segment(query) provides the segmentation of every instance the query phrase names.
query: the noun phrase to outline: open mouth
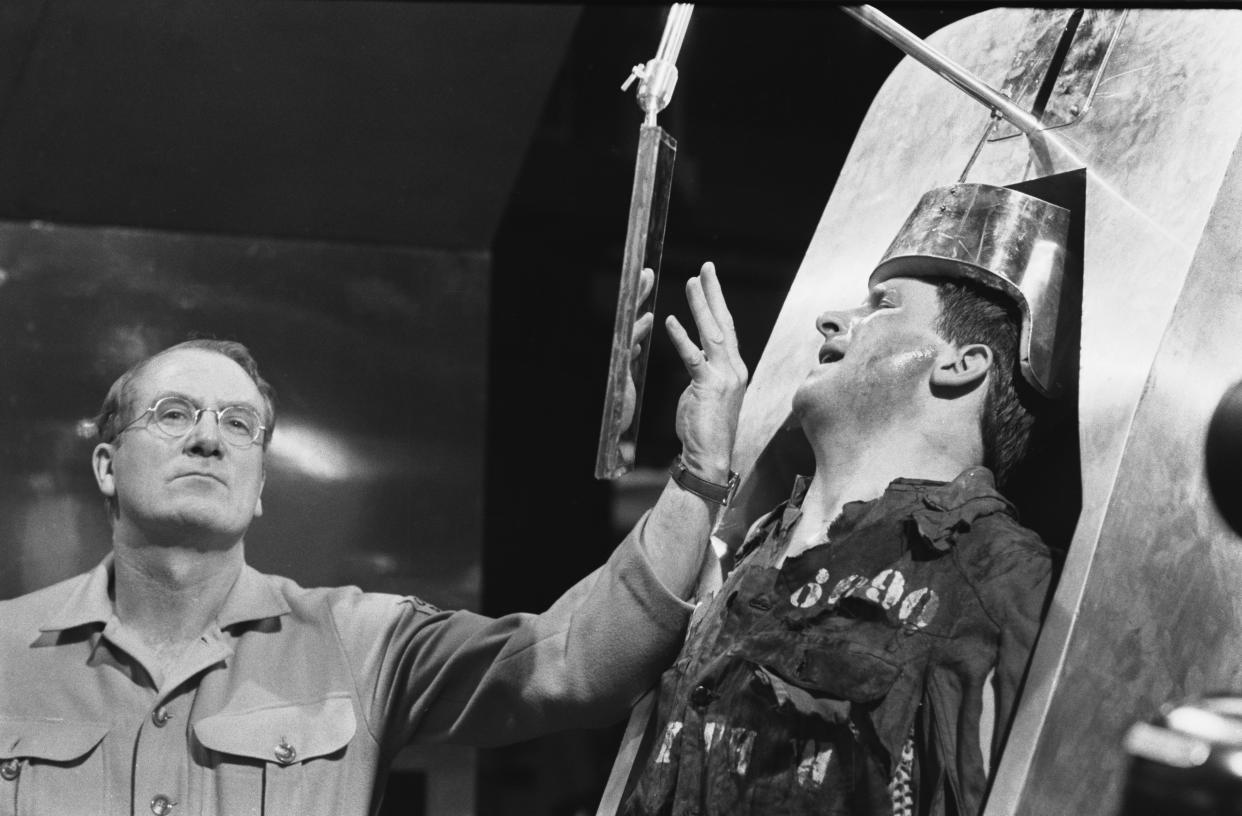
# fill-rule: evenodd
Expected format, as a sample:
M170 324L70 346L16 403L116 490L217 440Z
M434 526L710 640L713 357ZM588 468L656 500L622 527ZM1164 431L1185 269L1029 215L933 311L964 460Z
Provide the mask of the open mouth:
M827 343L821 347L818 357L819 363L823 364L835 362L843 358L845 354L844 349L834 345Z

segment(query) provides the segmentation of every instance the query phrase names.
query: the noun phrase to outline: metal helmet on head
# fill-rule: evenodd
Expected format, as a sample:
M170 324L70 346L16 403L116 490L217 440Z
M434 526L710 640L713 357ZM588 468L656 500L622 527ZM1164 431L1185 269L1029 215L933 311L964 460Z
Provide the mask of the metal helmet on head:
M1019 308L1022 319L1019 353L1020 369L1026 381L1045 397L1056 397L1065 387L1066 344L1057 342L1070 215L1069 210L1006 187L963 183L931 190L923 195L870 277L869 286L896 277L966 279L1001 293Z

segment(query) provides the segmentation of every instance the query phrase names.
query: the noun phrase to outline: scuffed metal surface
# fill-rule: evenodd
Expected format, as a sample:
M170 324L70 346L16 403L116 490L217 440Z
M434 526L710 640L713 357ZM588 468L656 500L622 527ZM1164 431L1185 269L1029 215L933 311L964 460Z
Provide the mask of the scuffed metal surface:
M1242 12L1227 10L1130 10L1087 109L1074 123L1044 133L1042 140L1008 139L985 144L966 181L1003 185L1053 173L1086 170L1083 304L1078 410L1082 473L1082 511L989 803L987 816L1110 812L1121 780L1120 732L1160 700L1241 680L1227 665L1242 651L1242 618L1233 595L1242 578L1236 538L1216 517L1199 474L1207 416L1230 376L1238 328L1221 315L1241 312L1236 279L1237 215L1217 196L1234 197L1231 169L1242 128ZM872 268L922 193L956 180L988 127L988 112L908 58L890 75L864 121L752 379L741 420L734 467L744 474L789 414L792 392L815 361L814 317L826 308L858 302ZM992 85L1003 83L1031 12L1022 9L996 9L961 21L933 35L928 41Z
M1073 26L1073 33L1049 94L1040 111L1040 119L1047 130L1073 124L1088 111L1112 48L1120 35L1127 10L1094 8L1077 10L1061 9L1032 9L1024 27L1032 35L1019 40L1014 58L1001 90L1024 109L1034 111L1037 106L1037 96L1053 63L1054 55L1069 26ZM991 136L992 140L1017 137L1018 130L1003 122Z
M1042 393L1051 394L1065 387L1061 380L1076 379L1076 372L1065 373L1059 364L1056 339L1070 212L1044 200L992 186L955 185L925 194L869 280L870 284L893 277L941 274L963 277L1003 291L1020 307L1023 317L1019 356L1023 376Z
M1070 9L1029 9L1028 18L1016 25L1014 29L1030 33L1017 39L1013 59L999 89L1024 110L1032 111L1037 93L1043 82L1065 30L1074 12ZM1003 125L992 136L992 140L1016 136L1018 131L1010 126Z
M1229 528L1210 500L1203 460L1209 420L1223 392L1242 377L1242 358L1235 353L1242 330L1242 289L1235 272L1242 264L1242 244L1235 229L1242 215L1242 161L1233 161L1162 342L1128 436L1058 680L1016 813L1053 815L1069 812L1112 812L1119 801L1125 759L1120 742L1130 723L1153 718L1162 704L1213 691L1242 689L1242 595L1236 590L1242 578L1242 538Z

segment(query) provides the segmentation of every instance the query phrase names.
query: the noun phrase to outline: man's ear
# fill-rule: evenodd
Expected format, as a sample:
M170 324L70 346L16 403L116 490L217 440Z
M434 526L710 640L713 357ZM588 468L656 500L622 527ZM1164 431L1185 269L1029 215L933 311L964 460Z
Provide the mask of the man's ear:
M105 497L113 498L117 495L113 470L114 446L108 443L100 443L95 448L92 455L92 468L100 491Z
M994 357L991 348L985 344L975 343L956 347L950 346L938 357L932 373L931 385L945 388L960 389L971 387L981 382L994 363Z
M263 516L262 497L262 491L265 485L266 473L264 472L261 479L258 496L257 497L253 515L254 519Z

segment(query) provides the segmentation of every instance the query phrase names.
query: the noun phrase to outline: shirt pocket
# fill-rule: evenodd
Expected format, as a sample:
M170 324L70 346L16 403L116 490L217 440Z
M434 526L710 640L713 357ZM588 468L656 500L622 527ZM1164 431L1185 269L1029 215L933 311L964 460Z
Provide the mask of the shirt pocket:
M0 719L0 816L32 816L36 814L70 813L87 815L104 813L105 783L102 751L97 749L111 727L106 723L31 718L27 719Z
M216 803L205 813L250 813L268 816L297 816L310 812L329 812L335 791L341 790L348 764L342 761L356 730L356 719L351 698L345 693L310 702L280 705L244 710L227 710L198 720L192 728L197 742L205 750L202 801Z
M869 703L882 699L894 684L901 673L901 666L882 644L897 630L886 631L886 627L879 626L858 634L862 630L832 633L771 631L745 639L736 650L739 655L759 665L793 685L817 695L825 695L848 702Z

